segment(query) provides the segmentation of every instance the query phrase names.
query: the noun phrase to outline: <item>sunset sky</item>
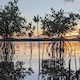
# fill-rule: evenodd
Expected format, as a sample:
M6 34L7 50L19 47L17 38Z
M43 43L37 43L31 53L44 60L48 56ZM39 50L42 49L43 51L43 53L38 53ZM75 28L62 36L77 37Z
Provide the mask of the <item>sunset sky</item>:
M21 13L22 13L22 17L23 16L26 18L27 22L33 22L34 26L35 24L32 19L34 16L35 14L35 17L38 13L41 17L45 17L43 16L47 13L50 13L50 11L51 13L50 8L54 7L53 8L57 11L61 9L64 9L66 11L64 12L69 12L80 13L79 9L80 11L80 6L79 8L80 4L80 0L19 0L18 3L19 8ZM0 0L0 5L4 6L5 5L6 5L8 1L11 1L9 0Z
M21 78L24 76L24 79L25 80L40 80L57 79L61 80L60 79L64 80L63 78L67 79L68 78L70 79L74 77L75 80L77 77L76 75L80 70L80 40L79 42L80 36L77 36L79 32L80 28L80 21L79 21L77 26L76 27L76 31L73 32L69 32L65 35L69 36L64 38L68 39L68 41L61 41L61 39L57 41L44 41L40 42L37 33L37 29L35 30L34 35L32 38L37 38L37 41L22 41L24 42L18 41L8 41L0 42L1 47L0 50L0 63L2 64L0 68L1 72L3 70L2 75L0 72L0 76L3 75L2 78L7 79L15 78L16 73L17 74L18 68L22 67L20 72L23 72L17 77L16 75L16 79L22 75ZM51 13L50 7L51 8L52 8L52 6L55 11L60 11L58 10L62 9L66 12L72 12L80 14L80 0L18 0L18 6L22 16L26 18L27 22L33 22L31 23L35 26L36 24L33 20L34 16L40 15L38 16L43 17L45 16L45 14ZM7 2L12 1L14 0L0 0L0 6L8 5L7 4ZM17 37L14 32L14 35L10 37L19 38L29 38L29 36L21 36ZM40 35L42 34L41 27L41 23L39 23L39 34L40 38L44 36ZM69 41L69 38L74 38L74 36L77 37L79 37L78 41ZM65 78L64 74L62 77L63 72L65 73L63 74L70 73L73 75L66 76ZM13 65L14 64L14 67L9 69L8 68L9 63ZM6 67L4 63L8 63L7 68ZM7 58L12 58L12 57L14 58L9 61L8 61L9 59ZM56 75L61 75L60 78ZM51 68L53 72L53 73L51 72L50 74ZM56 34L55 36L52 38L56 38ZM47 61L47 64L45 64L45 61ZM6 73L7 70L10 73ZM3 37L4 41L6 38ZM17 61L17 65L15 65L15 64ZM80 76L78 76L79 78L80 80ZM5 34L2 35L6 36ZM57 73L54 72L57 71ZM26 71L27 73L27 74L25 73ZM7 28L6 31L8 30ZM47 72L46 74L44 73ZM12 75L7 75L10 74ZM80 75L80 74L77 74L78 75ZM23 29L22 31L24 31ZM28 33L27 31L26 33ZM49 66L48 64L49 62ZM55 66L54 64L55 62ZM47 69L46 67L47 65ZM11 69L11 73L10 71ZM15 73L13 72L17 72ZM48 73L49 71L49 75ZM27 75L25 76L23 75ZM1 76L0 78L1 80ZM13 54L14 53L16 54ZM3 68L2 67L3 65ZM72 72L73 70L73 73ZM6 75L8 76L5 76Z

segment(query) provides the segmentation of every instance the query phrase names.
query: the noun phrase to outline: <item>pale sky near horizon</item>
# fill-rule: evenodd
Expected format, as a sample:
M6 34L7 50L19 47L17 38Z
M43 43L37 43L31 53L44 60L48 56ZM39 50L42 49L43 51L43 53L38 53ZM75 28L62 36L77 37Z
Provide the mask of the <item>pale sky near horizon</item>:
M80 13L79 9L80 11L80 6L79 8L80 4L80 0L74 0L74 2L72 2L68 0L67 1L61 0L18 0L18 4L20 11L21 12L23 16L27 18L27 21L30 17L31 18L35 17L33 16L39 14L40 16L44 16L46 13L50 13L52 11L49 9L53 7L55 10L59 11L57 10L63 9L67 12L71 12ZM0 0L0 5L4 6L5 5L6 5L8 1L12 1L10 0Z
M38 14L40 15L38 16L45 17L43 16L47 13L51 13L50 7L51 9L52 7L57 11L61 9L62 9L66 12L69 12L80 13L79 9L80 11L80 0L74 0L73 2L69 0L63 1L65 0L18 0L18 6L23 17L24 16L27 20L29 22L33 21L32 18ZM12 1L10 0L0 0L0 5L4 6L5 5L6 5L8 1Z

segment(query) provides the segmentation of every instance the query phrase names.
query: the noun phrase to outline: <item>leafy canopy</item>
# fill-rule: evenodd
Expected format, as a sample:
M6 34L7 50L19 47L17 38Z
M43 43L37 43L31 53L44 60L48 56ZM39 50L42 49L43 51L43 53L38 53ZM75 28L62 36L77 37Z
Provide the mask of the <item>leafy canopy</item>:
M54 33L60 35L61 34L65 34L67 32L74 30L74 28L77 24L77 22L80 18L80 15L79 14L75 14L71 12L72 13L65 13L64 10L60 9L62 10L56 11L52 8L51 9L52 13L50 14L46 14L44 18L41 18L43 33L45 35L50 36L50 37L54 35Z
M3 9L3 7L0 8L0 34L3 38L7 38L8 36L12 36L14 32L18 33L19 31L20 33L22 28L26 28L25 23L26 25L26 21L25 18L21 17L21 14L17 5L18 1L19 0L15 0L13 1L8 2L8 5L5 5Z

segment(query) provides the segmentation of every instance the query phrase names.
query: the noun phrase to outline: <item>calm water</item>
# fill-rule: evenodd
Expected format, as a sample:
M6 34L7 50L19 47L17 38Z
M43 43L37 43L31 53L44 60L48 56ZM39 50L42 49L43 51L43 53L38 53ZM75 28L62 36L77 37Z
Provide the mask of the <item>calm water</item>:
M15 49L16 53L14 56L14 60L16 63L17 60L25 62L24 68L25 67L27 70L30 66L33 70L35 72L31 74L31 77L30 75L26 75L25 80L38 80L39 64L39 55L38 42L32 42L32 58L30 57L31 53L31 49L30 42L14 42ZM68 66L68 62L70 58L71 55L71 67L74 71L75 69L75 65L77 65L77 69L79 69L79 63L80 53L80 49L79 45L80 47L80 42L68 42L70 43L66 42L64 46L65 48L64 56L65 64L66 69ZM40 69L41 67L41 63L42 59L50 59L49 55L48 57L48 53L49 51L50 54L51 52L51 44L49 47L48 46L49 44L49 42L45 42L44 44L44 42L40 42L40 61L41 59L40 64ZM48 52L47 53L47 49L46 51L47 47L48 47ZM41 78L41 76L39 76L40 80ZM76 64L74 63L77 62Z

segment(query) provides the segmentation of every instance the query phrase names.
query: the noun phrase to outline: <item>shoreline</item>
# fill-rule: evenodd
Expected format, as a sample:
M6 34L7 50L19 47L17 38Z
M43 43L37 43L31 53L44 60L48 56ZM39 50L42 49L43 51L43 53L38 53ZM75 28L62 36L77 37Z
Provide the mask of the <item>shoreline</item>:
M30 41L28 42L33 41L31 42L36 41L80 41L80 39L74 38L75 39L71 39L59 38L51 38L53 39L47 38L41 38L38 39L36 38L37 39L33 38L29 39L31 38L19 39L14 38L10 38L8 39L0 39L0 41L22 41L20 42L27 41L27 42Z

